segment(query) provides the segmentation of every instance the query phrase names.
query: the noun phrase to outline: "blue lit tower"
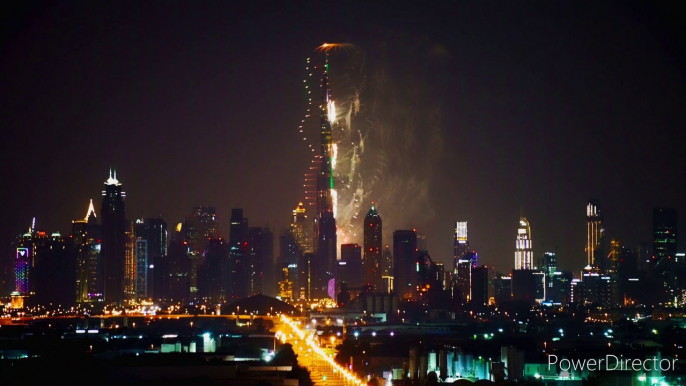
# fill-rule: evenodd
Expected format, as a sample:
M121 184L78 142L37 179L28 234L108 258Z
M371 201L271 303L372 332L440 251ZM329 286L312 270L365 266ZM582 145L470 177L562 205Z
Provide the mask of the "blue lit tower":
M317 178L317 213L314 226L316 247L316 262L313 262L311 275L315 280L312 284L312 296L316 298L323 298L328 296L328 283L333 276L337 261L337 248L336 221L334 217L334 203L333 154L332 123L329 114L333 109L329 100L328 63L325 63L321 86L322 87L321 114L320 138L321 142L319 158L320 169Z
M124 292L125 252L125 237L126 225L124 200L126 195L122 190L122 184L116 179L116 171L110 170L109 178L105 183L105 189L102 193L103 197L101 213L102 223L102 247L104 275L104 301L106 305L115 304L122 305Z

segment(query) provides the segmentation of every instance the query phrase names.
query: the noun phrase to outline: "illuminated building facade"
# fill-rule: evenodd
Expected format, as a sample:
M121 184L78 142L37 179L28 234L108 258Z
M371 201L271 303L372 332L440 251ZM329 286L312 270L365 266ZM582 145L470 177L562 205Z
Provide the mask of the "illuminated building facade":
M105 189L102 193L103 197L101 212L102 224L102 246L104 277L104 300L106 304L123 304L124 296L125 245L126 220L125 215L125 194L122 190L122 184L116 179L116 171L110 170L109 178L105 183Z
M28 296L30 293L30 288L29 273L31 268L32 256L31 247L32 245L30 233L22 236L16 248L15 266L15 291L24 296Z
M393 232L393 266L394 276L393 285L394 291L400 299L413 299L415 291L415 286L417 285L416 262L418 253L417 244L417 235L415 230L397 230Z
M92 199L90 202L86 217L85 218L72 221L72 237L74 241L77 256L76 267L76 300L78 303L98 301L102 301L102 266L101 243L101 230L98 224Z
M453 298L456 299L458 303L462 304L469 303L471 299L471 288L473 264L472 262L477 260L477 254L474 250L463 254L462 258L458 259L455 270L454 279Z
M515 270L528 270L533 269L533 244L531 238L531 232L530 225L526 218L520 217L519 226L517 232L515 258Z
M333 165L332 113L333 107L329 97L328 63L324 67L321 86L323 93L320 108L321 112L320 125L320 146L319 161L320 169L317 175L317 213L315 220L316 261L312 263L312 297L321 299L329 296L329 282L333 279L337 261L337 240L335 215Z
M677 212L675 208L655 208L653 211L653 255L651 261L652 266L658 265L661 261L666 260L674 261L677 250Z
M312 243L312 239L310 233L310 229L311 225L306 214L306 209L303 203L299 202L298 206L293 211L292 220L290 226L290 230L294 237L300 249L304 253L309 253L313 252Z
M469 250L468 234L467 221L463 222L456 222L454 240L453 272L455 274L457 274L458 260L462 259L463 257Z
M383 270L382 274L383 288L382 292L387 293L392 293L393 289L393 259L392 252L389 245L385 245L382 257Z
M136 286L137 270L136 253L135 249L136 245L136 240L133 221L127 221L125 233L124 237L125 243L124 256L125 254L124 284L125 300L128 302L135 302L136 298Z
M383 287L382 276L382 221L380 215L373 204L364 221L364 244L363 273L364 281L371 286L374 291L381 291Z
M585 250L587 257L587 266L602 270L606 268L603 266L604 248L604 232L603 215L599 206L599 201L595 199L590 199L587 205L587 241Z
M148 280L148 240L142 236L136 235L135 246L134 252L135 252L136 269L135 292L136 300L140 301L148 298L147 286Z

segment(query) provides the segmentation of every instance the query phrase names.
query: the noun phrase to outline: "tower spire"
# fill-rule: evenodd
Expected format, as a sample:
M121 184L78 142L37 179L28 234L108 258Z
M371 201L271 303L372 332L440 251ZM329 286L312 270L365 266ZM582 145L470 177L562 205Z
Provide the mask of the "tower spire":
M90 202L86 217L85 216L85 221L88 221L90 217L91 213L95 219L96 216L97 217L95 213L93 202L92 198L91 200L90 198Z

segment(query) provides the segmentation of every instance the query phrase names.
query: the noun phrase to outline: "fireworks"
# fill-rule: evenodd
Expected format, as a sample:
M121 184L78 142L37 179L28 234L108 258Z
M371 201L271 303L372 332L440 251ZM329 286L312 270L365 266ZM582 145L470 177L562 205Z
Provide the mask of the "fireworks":
M384 221L384 238L388 240L393 229L421 224L433 216L429 198L429 182L442 148L440 112L434 96L418 68L408 68L406 63L386 61L389 52L366 53L349 43L325 43L314 51L324 54L307 60L307 75L304 82L308 105L306 116L299 129L310 150L320 149L318 115L312 113L312 90L317 90L319 69L327 71L331 87L328 100L322 107L332 127L333 146L331 160L335 189L332 193L339 243L361 243L363 220L372 200L377 203ZM413 55L422 48L400 43L381 45L393 55ZM311 166L319 166L317 155ZM307 188L312 190L312 183L308 181ZM418 74L409 77L405 74Z

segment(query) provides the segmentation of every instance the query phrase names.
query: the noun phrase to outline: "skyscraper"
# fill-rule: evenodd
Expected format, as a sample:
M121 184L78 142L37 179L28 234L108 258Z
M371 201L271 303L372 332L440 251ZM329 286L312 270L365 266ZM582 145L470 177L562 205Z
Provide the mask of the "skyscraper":
M197 267L203 263L208 249L209 239L219 238L218 225L216 217L216 208L209 206L197 206L193 208L191 216L187 218L179 231L183 231L185 239L188 256L191 264L189 278L191 297L197 292Z
M323 66L324 70L322 76L322 96L320 108L321 113L320 122L320 147L319 160L320 168L317 178L317 213L315 220L316 261L312 263L312 273L313 277L312 284L313 297L318 298L328 297L329 282L333 277L337 261L337 243L334 196L333 159L332 122L334 112L332 103L329 98L328 63Z
M201 298L209 302L219 302L224 296L222 292L225 286L223 282L225 277L224 273L227 272L222 268L228 262L229 252L228 246L225 240L221 238L210 239L208 245L208 250L205 261L198 269L198 293Z
M265 293L265 287L267 284L267 276L272 276L266 274L267 270L271 270L273 265L273 236L269 228L253 227L249 228L248 242L247 246L249 283L249 296Z
M677 245L677 212L675 208L655 208L653 211L653 257L650 264L654 266L665 260L673 261L675 257Z
M149 281L148 276L149 269L148 256L149 247L148 246L148 233L146 223L139 218L134 225L134 234L135 238L134 245L134 252L136 264L135 295L137 301L148 300L148 285Z
M606 268L603 266L604 248L604 231L603 216L599 206L599 201L595 199L590 199L587 205L587 241L585 250L587 257L587 266L602 270Z
M341 259L338 263L338 268L336 278L337 284L340 290L342 283L347 283L348 289L354 290L358 290L367 284L362 274L363 268L363 264L361 248L358 244L341 244Z
M150 218L146 219L147 230L148 234L148 269L150 270L148 274L148 280L152 279L149 289L150 295L154 301L165 298L164 290L167 284L164 280L168 277L167 240L167 223L160 217L156 218Z
M290 230L294 237L300 249L304 253L310 253L313 251L312 246L312 239L310 233L311 224L308 220L305 205L300 201L298 205L293 211L292 220L290 226Z
M124 249L125 262L124 277L124 299L128 302L136 301L136 293L135 288L137 276L137 265L135 249L136 245L135 229L135 225L133 221L128 221L125 228L124 241L125 248Z
M417 244L417 235L415 230L397 230L393 232L393 259L394 281L393 283L394 291L400 299L412 299L414 296L417 276L416 271L416 260L418 255Z
M463 222L456 222L454 240L453 272L455 275L457 272L458 260L462 259L465 254L469 251L468 232L467 225L467 221Z
M533 244L531 238L531 232L529 223L525 217L521 217L519 223L516 240L515 263L515 270L528 270L533 269Z
M472 268L471 281L471 298L470 302L472 305L472 309L479 310L485 309L488 305L489 298L488 295L488 267L484 266L481 266Z
M229 262L228 266L223 267L222 280L224 288L222 288L223 293L226 298L243 298L248 297L250 280L248 273L246 250L248 239L248 219L243 217L243 208L234 208L231 212L230 227L229 250Z
M74 242L77 256L76 269L76 299L77 303L88 302L102 300L102 295L103 291L102 286L101 231L100 226L98 225L92 199L91 198L86 217L82 219L74 220L72 227L72 235Z
M468 251L458 260L454 275L453 292L453 297L460 303L467 303L471 301L472 277L472 272L476 265L472 263L478 260L476 251Z
M364 257L363 259L364 281L368 284L372 286L373 290L379 291L383 290L382 273L382 220L374 205L372 205L364 220Z
M104 301L106 305L115 304L122 305L124 298L125 243L126 222L125 215L125 194L122 190L122 184L116 179L116 171L111 170L109 177L105 183L105 189L102 193L103 197L101 214L102 222L102 248L104 267Z
M72 238L62 237L60 233L55 232L41 242L35 244L34 266L33 267L35 274L33 278L35 279L33 304L55 309L59 306L66 308L74 305L76 300L74 296L76 289L76 251Z

